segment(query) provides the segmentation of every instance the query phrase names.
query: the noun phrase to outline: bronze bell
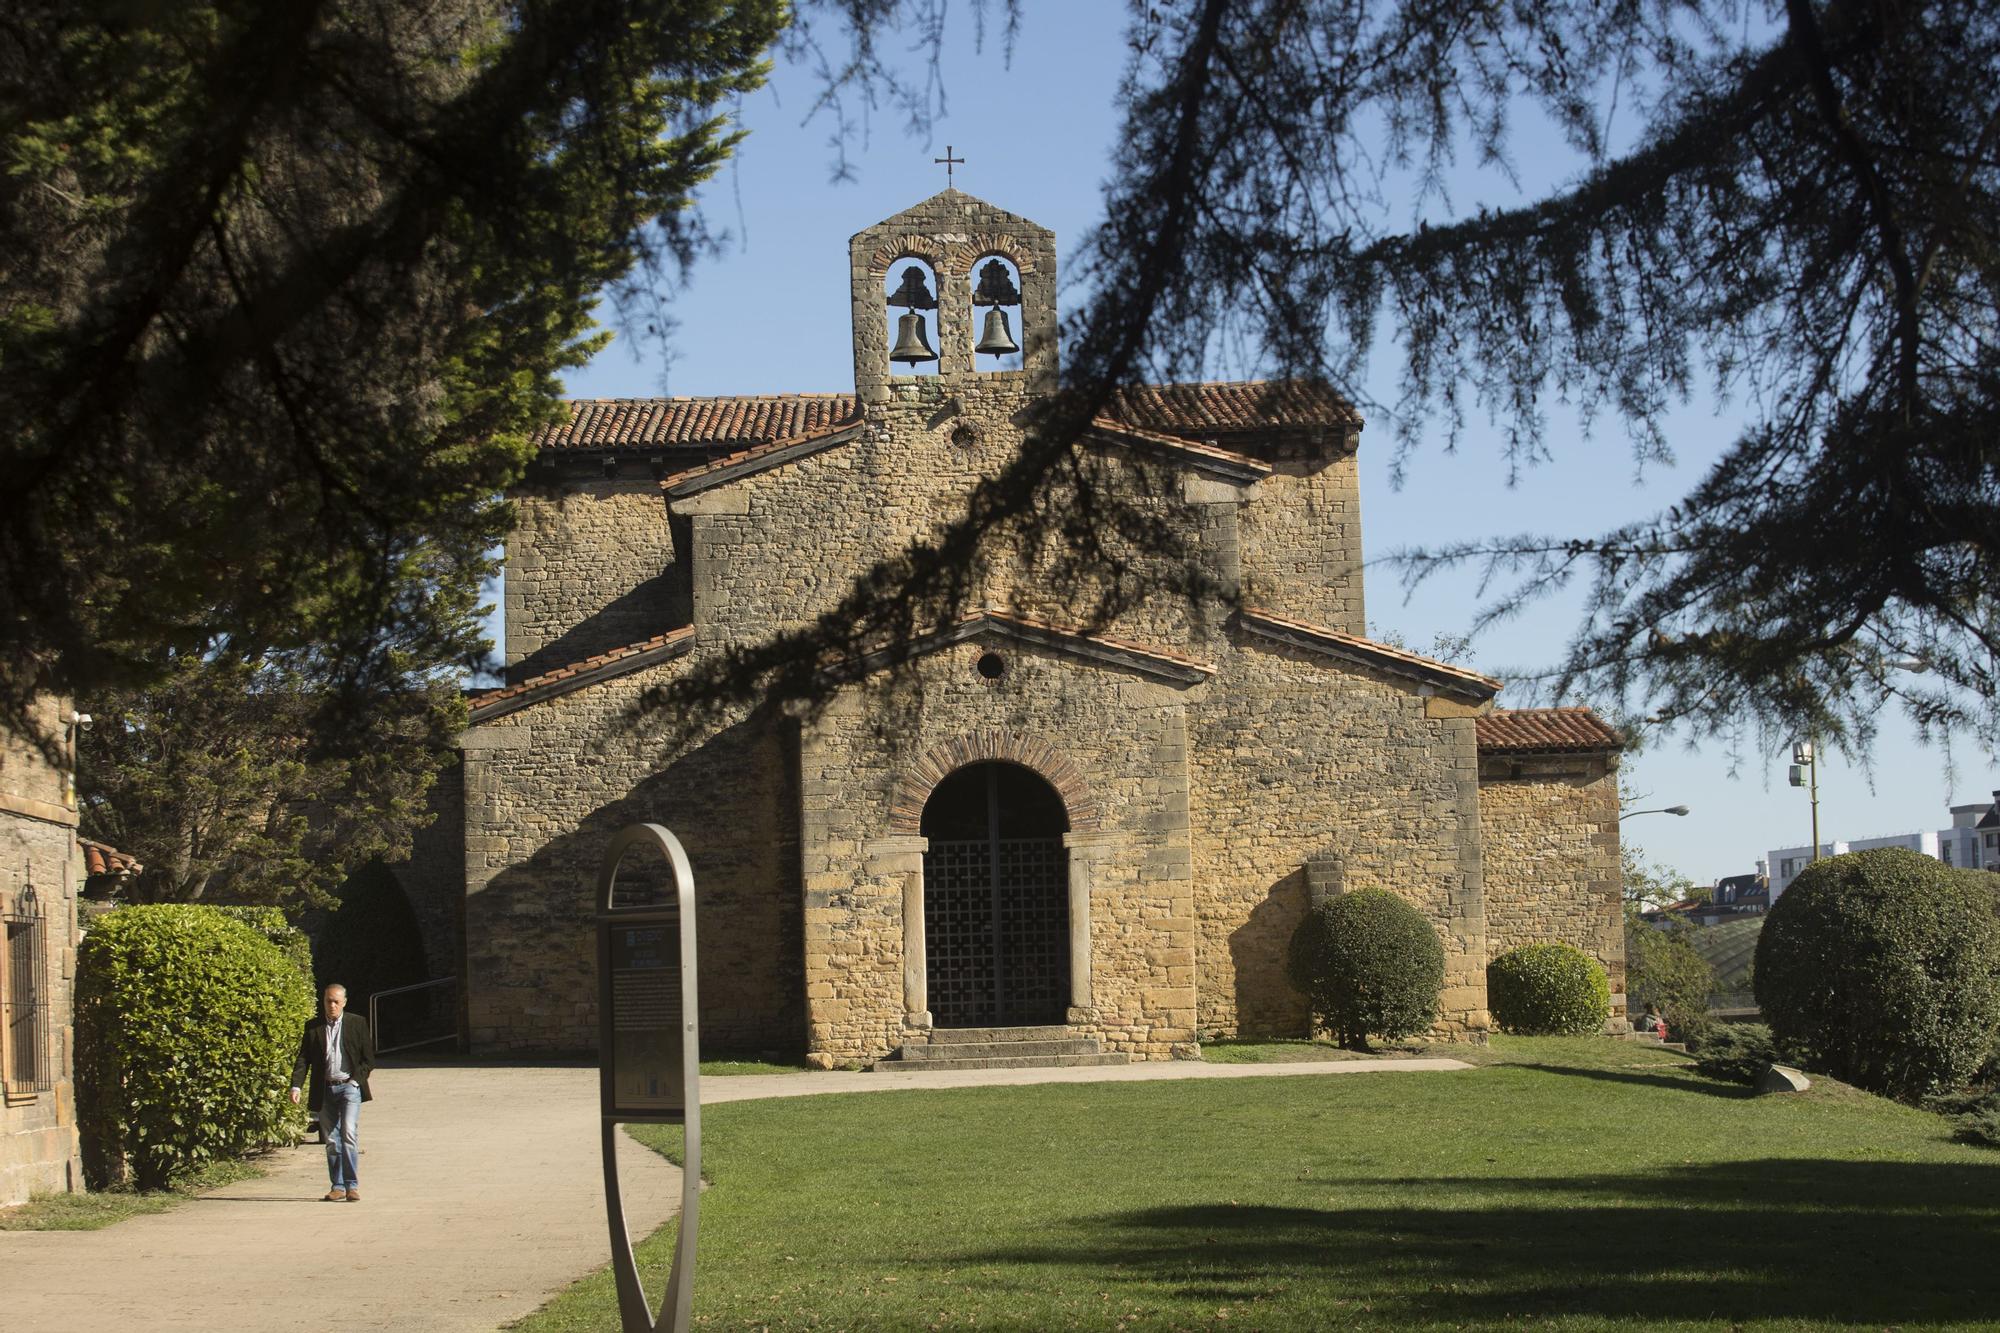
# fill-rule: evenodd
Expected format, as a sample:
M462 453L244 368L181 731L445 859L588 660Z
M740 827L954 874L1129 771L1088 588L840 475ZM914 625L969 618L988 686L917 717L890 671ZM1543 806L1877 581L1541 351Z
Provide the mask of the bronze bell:
M927 342L923 317L912 311L907 311L899 317L897 342L890 355L892 361L913 364L937 360L937 355Z
M1021 349L1012 336L1006 312L998 308L991 308L986 315L982 336L974 351L980 353L998 356L1018 353Z

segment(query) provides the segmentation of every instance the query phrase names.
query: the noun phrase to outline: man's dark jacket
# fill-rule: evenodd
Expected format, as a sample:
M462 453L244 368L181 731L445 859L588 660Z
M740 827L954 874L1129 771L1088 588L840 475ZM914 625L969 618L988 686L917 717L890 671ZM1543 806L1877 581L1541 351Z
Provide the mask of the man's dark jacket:
M326 1019L317 1015L305 1025L292 1076L292 1086L305 1086L301 1081L310 1076L308 1109L314 1112L321 1110L326 1090L325 1043ZM367 1081L375 1063L374 1041L366 1020L350 1012L342 1014L340 1039L343 1063L348 1077L360 1085L362 1102L373 1100Z

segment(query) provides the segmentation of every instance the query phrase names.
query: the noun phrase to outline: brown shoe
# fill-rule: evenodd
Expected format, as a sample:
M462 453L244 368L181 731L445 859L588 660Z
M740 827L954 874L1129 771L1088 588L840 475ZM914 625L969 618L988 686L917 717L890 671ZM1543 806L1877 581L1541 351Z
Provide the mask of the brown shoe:
M359 1190L355 1188L350 1188L345 1191L344 1197L347 1202L359 1202L362 1198Z
M323 1201L343 1201L347 1196L346 1191L339 1189L332 1189L324 1196Z

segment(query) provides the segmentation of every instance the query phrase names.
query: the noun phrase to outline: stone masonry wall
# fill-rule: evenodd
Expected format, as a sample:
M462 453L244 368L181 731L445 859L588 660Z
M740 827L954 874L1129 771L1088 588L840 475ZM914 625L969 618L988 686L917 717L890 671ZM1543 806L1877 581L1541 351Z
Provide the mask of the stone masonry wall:
M869 410L870 428L862 438L672 503L691 522L693 619L706 644L755 643L780 630L808 624L844 596L853 575L962 515L968 491L1014 456L1021 445L1019 380L998 380L944 397L936 385L896 386L896 401ZM1237 555L1234 513L1245 488L1220 482L1184 487L1161 465L1107 448L1102 459L1108 484L1125 487L1153 512L1190 525L1198 555L1223 582L1234 581ZM1024 562L1008 533L992 540L970 601L1067 624L1077 621L1092 595L1056 596L1033 554ZM1179 595L1155 590L1106 633L1201 658L1220 644L1221 614L1195 614ZM1129 548L1119 551L1119 566L1138 586L1156 588L1151 556ZM1047 498L1045 510L1059 513L1070 501L1060 488ZM1204 524L1204 514L1228 517Z
M1357 636L1367 635L1363 589L1359 483L1355 454L1331 458L1280 457L1274 475L1258 482L1242 515L1244 600L1247 605Z
M505 658L510 680L517 680L649 637L686 622L665 508L656 481L643 478L564 483L515 493L516 528L507 541L504 571Z
M1482 840L1485 847L1489 953L1492 957L1524 944L1557 939L1581 948L1605 966L1613 994L1613 1022L1625 1014L1625 967L1619 844L1616 758L1599 754L1541 757L1489 756L1481 765L1480 803Z
M472 1048L478 1053L589 1051L596 1043L595 881L603 850L614 833L635 822L661 822L685 842L695 866L703 1041L708 1050L798 1051L803 1028L799 933L796 810L781 720L761 711L735 719L676 749L630 716L639 691L666 680L686 658L564 695L467 732L463 740L466 819L465 912L467 1014Z
M1291 934L1309 905L1309 861L1343 890L1386 888L1418 906L1435 923L1448 954L1440 1032L1483 1031L1489 1024L1485 1003L1486 919L1479 854L1475 743L1471 717L1434 718L1415 686L1306 652L1246 639L1211 686L1208 704L1191 721L1200 1026L1212 1035L1304 1035L1308 1025L1307 1006L1284 978L1285 956Z
M0 1206L23 1202L33 1193L79 1190L83 1188L76 1125L72 1004L78 926L76 899L84 873L75 838L76 815L64 773L25 740L0 734L0 914L18 911L24 890L32 883L41 925L42 949L40 987L43 1003L44 1051L50 1064L50 1088L0 1094ZM67 709L60 700L44 699L34 715L39 726L60 737ZM0 945L0 998L11 994L10 956Z
M1194 1022L1194 907L1190 874L1186 713L1209 687L1167 685L1133 672L1007 641L971 642L946 648L922 660L910 681L891 687L884 678L846 692L803 733L800 746L809 1048L824 1061L873 1059L925 1033L906 1027L903 912L911 876L921 876L922 839L892 832L898 785L925 757L945 772L983 752L995 736L1016 739L1074 769L1099 815L1094 829L1071 832L1071 872L1088 877L1090 1004L1071 1013L1072 1029L1142 1058L1165 1058L1192 1042ZM998 680L982 677L975 665L989 651L1006 663Z

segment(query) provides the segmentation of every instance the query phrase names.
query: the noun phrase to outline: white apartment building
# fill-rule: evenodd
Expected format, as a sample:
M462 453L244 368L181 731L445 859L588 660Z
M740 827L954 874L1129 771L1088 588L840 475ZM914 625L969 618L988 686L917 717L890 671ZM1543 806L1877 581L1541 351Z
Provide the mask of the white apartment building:
M2000 790L1991 801L1950 807L1952 826L1938 830L1924 830L1860 839L1822 843L1821 857L1877 848L1898 847L1915 851L1954 866L2000 871ZM1767 853L1771 903L1775 903L1790 884L1813 860L1811 845L1773 849Z

